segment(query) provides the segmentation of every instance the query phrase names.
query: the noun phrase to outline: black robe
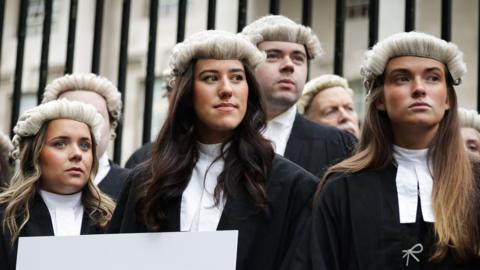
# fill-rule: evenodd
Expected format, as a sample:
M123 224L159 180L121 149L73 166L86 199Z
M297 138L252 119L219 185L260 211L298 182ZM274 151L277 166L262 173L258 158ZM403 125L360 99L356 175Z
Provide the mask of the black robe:
M357 140L349 133L330 126L323 125L312 122L301 115L297 113L293 125L286 147L284 157L294 162L316 176L321 178L328 167L341 161L350 156L354 149Z
M32 205L30 207L30 218L20 233L19 237L36 236L53 236L54 232L49 211L45 203L39 194L37 193L34 198ZM16 267L16 262L18 242L18 237L13 246L11 244L11 236L7 228L3 229L3 226L0 226L0 270L14 270ZM103 233L103 230L97 226L95 221L84 211L83 217L82 219L81 234L98 234ZM3 224L5 205L0 205L0 214Z
M129 157L125 165L125 168L130 169L132 169L150 157L153 143L149 142L138 149Z
M480 269L480 260L474 260L462 265L456 263L452 254L448 253L444 260L438 263L429 262L429 258L433 252L434 236L433 223L423 221L419 199L416 223L401 224L399 218L399 210L396 183L396 176L397 168L391 164L387 169L379 171L368 170L349 175L341 174L335 174L330 177L321 195L318 203L314 206L309 233L305 241L310 241L309 258L302 257L303 253L298 253L296 265L290 269L338 270L343 269L369 269L374 270L401 269ZM410 249L420 262L410 255L405 255L405 251ZM419 242L423 247L424 251L420 252ZM409 261L406 267L407 257Z
M100 190L108 195L115 201L117 200L123 188L126 179L130 171L119 166L110 161L110 166L111 166L109 171L107 175L101 181L98 186Z
M327 167L339 162L350 156L356 144L356 139L349 133L338 129L334 127L318 124L311 121L299 114L296 115L286 147L284 157L297 164L319 178L321 178ZM152 143L147 143L135 152L128 160L125 166L127 168L132 168L147 159L151 154Z
M276 270L295 248L291 240L304 230L307 217L311 209L311 200L317 184L315 177L296 165L278 155L274 160L272 168L266 187L269 215L258 211L242 185L238 185L238 195L234 198L228 198L220 219L217 230L239 230L237 257L237 270ZM138 167L130 175L125 189L120 198L109 228L108 233L124 233L145 232L149 231L138 217L135 208L136 187L144 181ZM162 226L161 232L174 232L180 230L181 195L166 210L167 222Z

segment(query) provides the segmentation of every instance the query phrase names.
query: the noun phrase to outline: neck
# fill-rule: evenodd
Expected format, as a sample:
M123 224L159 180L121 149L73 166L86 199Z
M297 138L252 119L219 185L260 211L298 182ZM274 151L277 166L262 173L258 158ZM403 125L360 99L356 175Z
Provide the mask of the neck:
M268 106L267 109L267 121L269 121L273 119L283 113L284 113L290 109L292 107L276 108L273 106Z
M410 125L406 127L402 126L392 127L394 136L394 143L399 146L404 148L411 149L423 149L428 148L438 129L438 125L431 127L413 127Z

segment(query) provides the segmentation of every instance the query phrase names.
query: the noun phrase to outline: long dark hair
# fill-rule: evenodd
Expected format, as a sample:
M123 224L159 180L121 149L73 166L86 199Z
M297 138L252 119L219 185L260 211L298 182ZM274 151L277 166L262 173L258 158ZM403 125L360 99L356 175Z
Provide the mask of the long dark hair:
M196 138L196 115L193 105L193 93L194 71L197 60L193 60L186 71L175 79L172 98L167 118L156 140L153 145L152 156L142 167L142 175L147 180L138 187L138 194L136 207L138 216L150 230L159 230L165 220L165 209L176 199L180 197L187 186L193 169L198 159L198 154ZM221 158L225 159L223 172L219 175L217 185L214 192L215 203L219 204L221 191L224 198L235 197L238 193L238 188L246 189L245 190L259 210L265 210L267 204L265 186L274 155L273 149L269 141L262 137L261 131L266 125L266 115L258 85L250 68L244 65L247 83L249 88L247 110L244 118L235 130L231 139L223 143ZM224 147L229 143L228 150Z

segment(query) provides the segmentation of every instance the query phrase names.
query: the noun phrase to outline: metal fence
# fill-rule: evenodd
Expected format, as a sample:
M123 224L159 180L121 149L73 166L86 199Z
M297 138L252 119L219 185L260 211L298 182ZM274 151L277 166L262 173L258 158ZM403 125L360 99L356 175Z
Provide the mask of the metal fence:
M158 11L159 0L150 0L149 29L145 89L143 134L142 139L143 143L150 141L152 114L152 107L155 76L154 71L155 63ZM29 0L20 0L17 33L18 42L17 47L13 89L12 110L10 126L14 126L19 116L20 104L22 92L22 74L26 28L27 13ZM127 72L127 55L131 6L131 0L123 0L121 24L121 34L119 42L120 48L117 85L123 100L125 96ZM39 78L37 96L37 102L40 102L47 79L50 36L52 19L52 8L53 0L44 0L44 15ZM346 15L346 0L336 0L334 51L334 74L343 75L344 38ZM91 72L98 73L100 64L102 27L104 12L104 0L96 0L96 8L94 20ZM73 73L75 36L77 25L77 16L78 0L70 0L69 20L66 59L64 73ZM369 0L369 14L368 47L372 46L378 41L379 17L379 0ZM441 37L447 41L451 40L452 0L441 0ZM178 0L178 21L176 33L177 43L185 38L185 25L187 10L187 0ZM405 20L404 31L415 30L416 0L405 0ZM239 31L246 25L248 0L238 0L238 11L237 30ZM302 0L302 24L309 26L312 22L312 0ZM114 161L119 163L121 157L123 126L121 122L117 128L117 135L114 147ZM207 29L215 29L216 0L208 0L207 15ZM5 0L0 0L0 53L2 48L2 38L4 25L5 7ZM280 0L269 0L269 14L280 14ZM477 108L480 109L480 85L477 91ZM480 43L480 24L478 29L479 45ZM480 52L478 60L480 70ZM480 78L480 71L476 78Z

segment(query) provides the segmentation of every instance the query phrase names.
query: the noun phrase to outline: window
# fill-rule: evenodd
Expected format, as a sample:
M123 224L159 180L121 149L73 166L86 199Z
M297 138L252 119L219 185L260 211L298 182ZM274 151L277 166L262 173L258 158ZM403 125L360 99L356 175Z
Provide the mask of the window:
M38 35L42 33L43 28L43 24L45 12L45 0L29 0L28 10L27 15L27 35ZM52 0L52 16L51 29L53 30L56 24L56 20L58 12L58 1Z

